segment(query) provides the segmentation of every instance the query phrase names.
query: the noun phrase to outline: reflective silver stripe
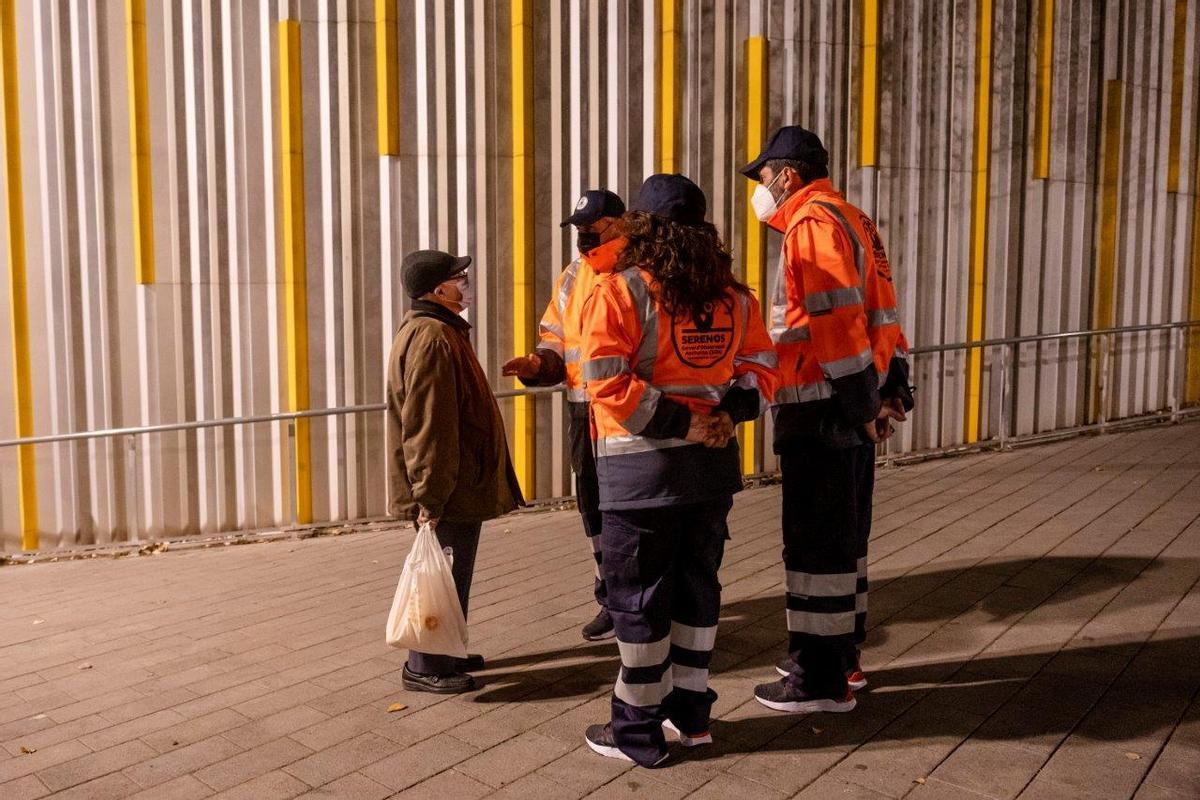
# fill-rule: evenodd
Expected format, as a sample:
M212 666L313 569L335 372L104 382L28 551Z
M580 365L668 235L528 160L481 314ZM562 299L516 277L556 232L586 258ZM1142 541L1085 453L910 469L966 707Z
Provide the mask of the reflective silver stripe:
M597 457L604 457L626 455L675 448L694 444L683 439L652 439L645 437L633 435L626 436L611 436L597 441Z
M588 538L591 543L592 549L594 554L600 553L601 549L600 536L590 536L586 538Z
M805 633L822 636L829 636L849 634L855 631L855 612L819 613L804 611L797 611L788 609L786 613L788 631L794 633Z
M565 335L562 325L549 323L542 321L539 326L540 333L548 333L556 336L562 339Z
M832 385L824 381L817 383L783 387L776 391L773 405L781 405L791 403L801 403L827 399L833 396Z
M805 296L805 307L810 314L818 314L828 312L836 308L863 304L863 294L860 287L841 287L831 290L811 293Z
M786 328L786 312L788 307L786 285L786 260L785 251L781 249L778 263L776 268L772 290L771 317L770 323L772 330Z
M856 565L858 577L866 577L868 568L868 561L866 557L862 557L857 560Z
M771 333L771 337L774 342L778 344L785 344L811 340L811 334L809 326L805 325L798 328L784 328L772 329Z
M895 324L899 324L899 318L898 309L893 307L885 309L873 309L868 312L868 325L871 327L878 327Z
M850 241L854 254L856 269L862 281L864 274L864 248L850 224L839 208L831 203L817 200L813 202L829 211L837 219Z
M841 378L861 372L873 364L873 355L870 347L868 347L856 355L820 364L826 377L830 380Z
M560 315L564 314L577 277L578 270L580 261L577 259L571 262L564 270L563 277L557 299L558 310Z
M633 366L636 374L644 380L651 380L657 356L658 340L658 317L653 297L649 288L639 270L632 268L620 273L630 293L642 327L642 337Z
M556 339L546 340L544 339L539 342L536 349L549 350L547 351L553 352L562 357L564 351L561 339ZM541 330L545 330L544 325Z
M852 595L856 593L858 573L817 574L798 571L786 570L786 589L789 594L811 597L835 597Z
M714 648L717 632L717 625L699 627L691 626L677 622L672 622L670 640L672 644L690 650L700 652L709 652Z
M570 348L567 348L562 354L566 363L579 363L582 359L582 350L578 347L574 347Z
M649 384L644 384L645 388L641 397L633 411L621 424L631 434L638 434L649 424L655 413L659 400L662 396L662 391Z
M628 643L617 640L622 664L630 668L659 666L668 660L670 648L670 637L665 636L659 640L647 643Z
M566 392L568 401L575 403L586 403L589 399L585 388L578 388L570 387Z
M582 374L585 381L599 380L617 377L629 371L629 362L622 356L606 356L586 361L582 367Z
M759 386L758 377L755 373L749 372L737 378L733 385L738 388L755 390L759 392L759 399L758 416L767 412L769 405Z
M865 592L856 594L856 605L855 610L856 614L863 614L867 612L868 608L868 594Z
M722 399L729 386L722 383L722 385L667 385L655 387L665 394L706 399L718 402Z
M708 688L709 669L699 668L676 664L672 664L671 669L674 688L680 688L700 693L706 692Z
M777 354L773 351L762 351L755 353L742 354L735 356L734 364L754 364L769 368L776 368L778 365L778 359Z
M614 689L614 693L617 698L632 706L643 707L661 704L672 688L671 672L668 668L659 682L646 684L626 683L622 677L618 677Z

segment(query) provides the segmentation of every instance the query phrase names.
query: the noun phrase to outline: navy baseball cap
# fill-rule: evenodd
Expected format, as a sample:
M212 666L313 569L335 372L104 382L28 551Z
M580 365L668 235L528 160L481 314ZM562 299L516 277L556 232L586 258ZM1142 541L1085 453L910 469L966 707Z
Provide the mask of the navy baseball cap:
M816 134L797 125L781 127L773 135L761 154L738 171L751 180L759 180L759 172L768 160L783 159L799 161L816 166L828 166L829 156L820 139Z
M706 200L703 191L691 180L681 174L655 174L646 178L630 210L648 213L682 224L696 226L704 222L706 210Z
M570 225L590 225L605 217L620 217L626 210L625 205L619 196L612 192L604 189L587 190L579 199L572 214L560 224L560 228Z

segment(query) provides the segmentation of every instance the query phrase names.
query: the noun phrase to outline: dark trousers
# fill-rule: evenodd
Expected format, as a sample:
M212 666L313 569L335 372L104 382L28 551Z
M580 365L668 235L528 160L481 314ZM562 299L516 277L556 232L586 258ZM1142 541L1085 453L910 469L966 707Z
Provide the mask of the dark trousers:
M464 616L468 613L470 591L482 523L464 523L441 521L436 528L436 535L443 548L451 548L453 552L452 573ZM459 672L456 660L453 656L427 654L410 650L408 657L408 666L411 671L427 675L445 675Z
M728 495L705 503L604 513L601 540L603 555L602 569L607 586L607 607L613 618L622 663L612 696L612 728L618 748L642 765L653 764L667 751L661 722L668 718L685 734L705 733L716 694L708 686L708 670L720 612L720 587L718 572L728 534L727 517L733 500Z
M599 536L602 526L602 515L599 509L599 496L598 479L590 430L590 422L587 403L569 403L569 420L568 437L571 444L572 469L575 473L575 488L577 505L582 519L585 534L590 540L596 564L594 586L594 595L597 602L602 608L605 604L605 586L600 566L602 559Z
M799 668L787 680L815 697L843 697L847 690L846 674L858 661L858 648L865 639L867 604L867 551L871 525L875 456L873 444L834 448L816 438L791 441L780 451L783 482L783 556L786 578L789 651Z

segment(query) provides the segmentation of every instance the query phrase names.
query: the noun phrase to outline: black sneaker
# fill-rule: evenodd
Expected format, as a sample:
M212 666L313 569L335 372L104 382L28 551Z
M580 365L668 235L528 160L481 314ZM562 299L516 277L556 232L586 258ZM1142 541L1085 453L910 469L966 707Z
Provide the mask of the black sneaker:
M790 713L803 713L824 712L843 713L855 709L856 701L852 691L848 689L843 698L824 698L811 696L805 692L790 685L786 679L757 686L754 691L755 699L765 706L774 710Z
M485 660L483 656L479 654L470 654L464 659L456 659L456 666L459 672L468 672L481 671L485 669Z
M589 725L585 732L585 740L588 746L595 752L603 756L631 763L636 763L633 758L627 755L618 748L612 733L611 723ZM664 763L669 756L669 752L664 754L649 767L656 767Z
M582 635L585 640L590 641L600 641L609 639L615 637L615 629L611 616L607 610L602 608L593 620L585 625L582 629Z
M446 675L428 675L412 672L405 663L402 673L402 684L405 690L427 692L441 694L455 694L473 691L476 687L474 679L470 674L462 673L457 673Z
M865 688L868 684L866 677L858 665L854 669L847 673L847 678L848 684L851 690L858 691ZM776 672L782 677L787 677L799 667L796 663L789 655L779 662L776 666Z

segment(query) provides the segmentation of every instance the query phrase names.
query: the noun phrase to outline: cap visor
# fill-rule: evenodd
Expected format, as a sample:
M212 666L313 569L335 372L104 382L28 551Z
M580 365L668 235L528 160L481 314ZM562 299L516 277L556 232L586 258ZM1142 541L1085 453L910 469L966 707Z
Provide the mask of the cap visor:
M764 155L760 155L758 158L739 169L740 173L751 180L758 181L760 173L762 167L768 159Z
M469 256L456 257L454 267L450 274L454 276L466 271L472 262L472 258Z

